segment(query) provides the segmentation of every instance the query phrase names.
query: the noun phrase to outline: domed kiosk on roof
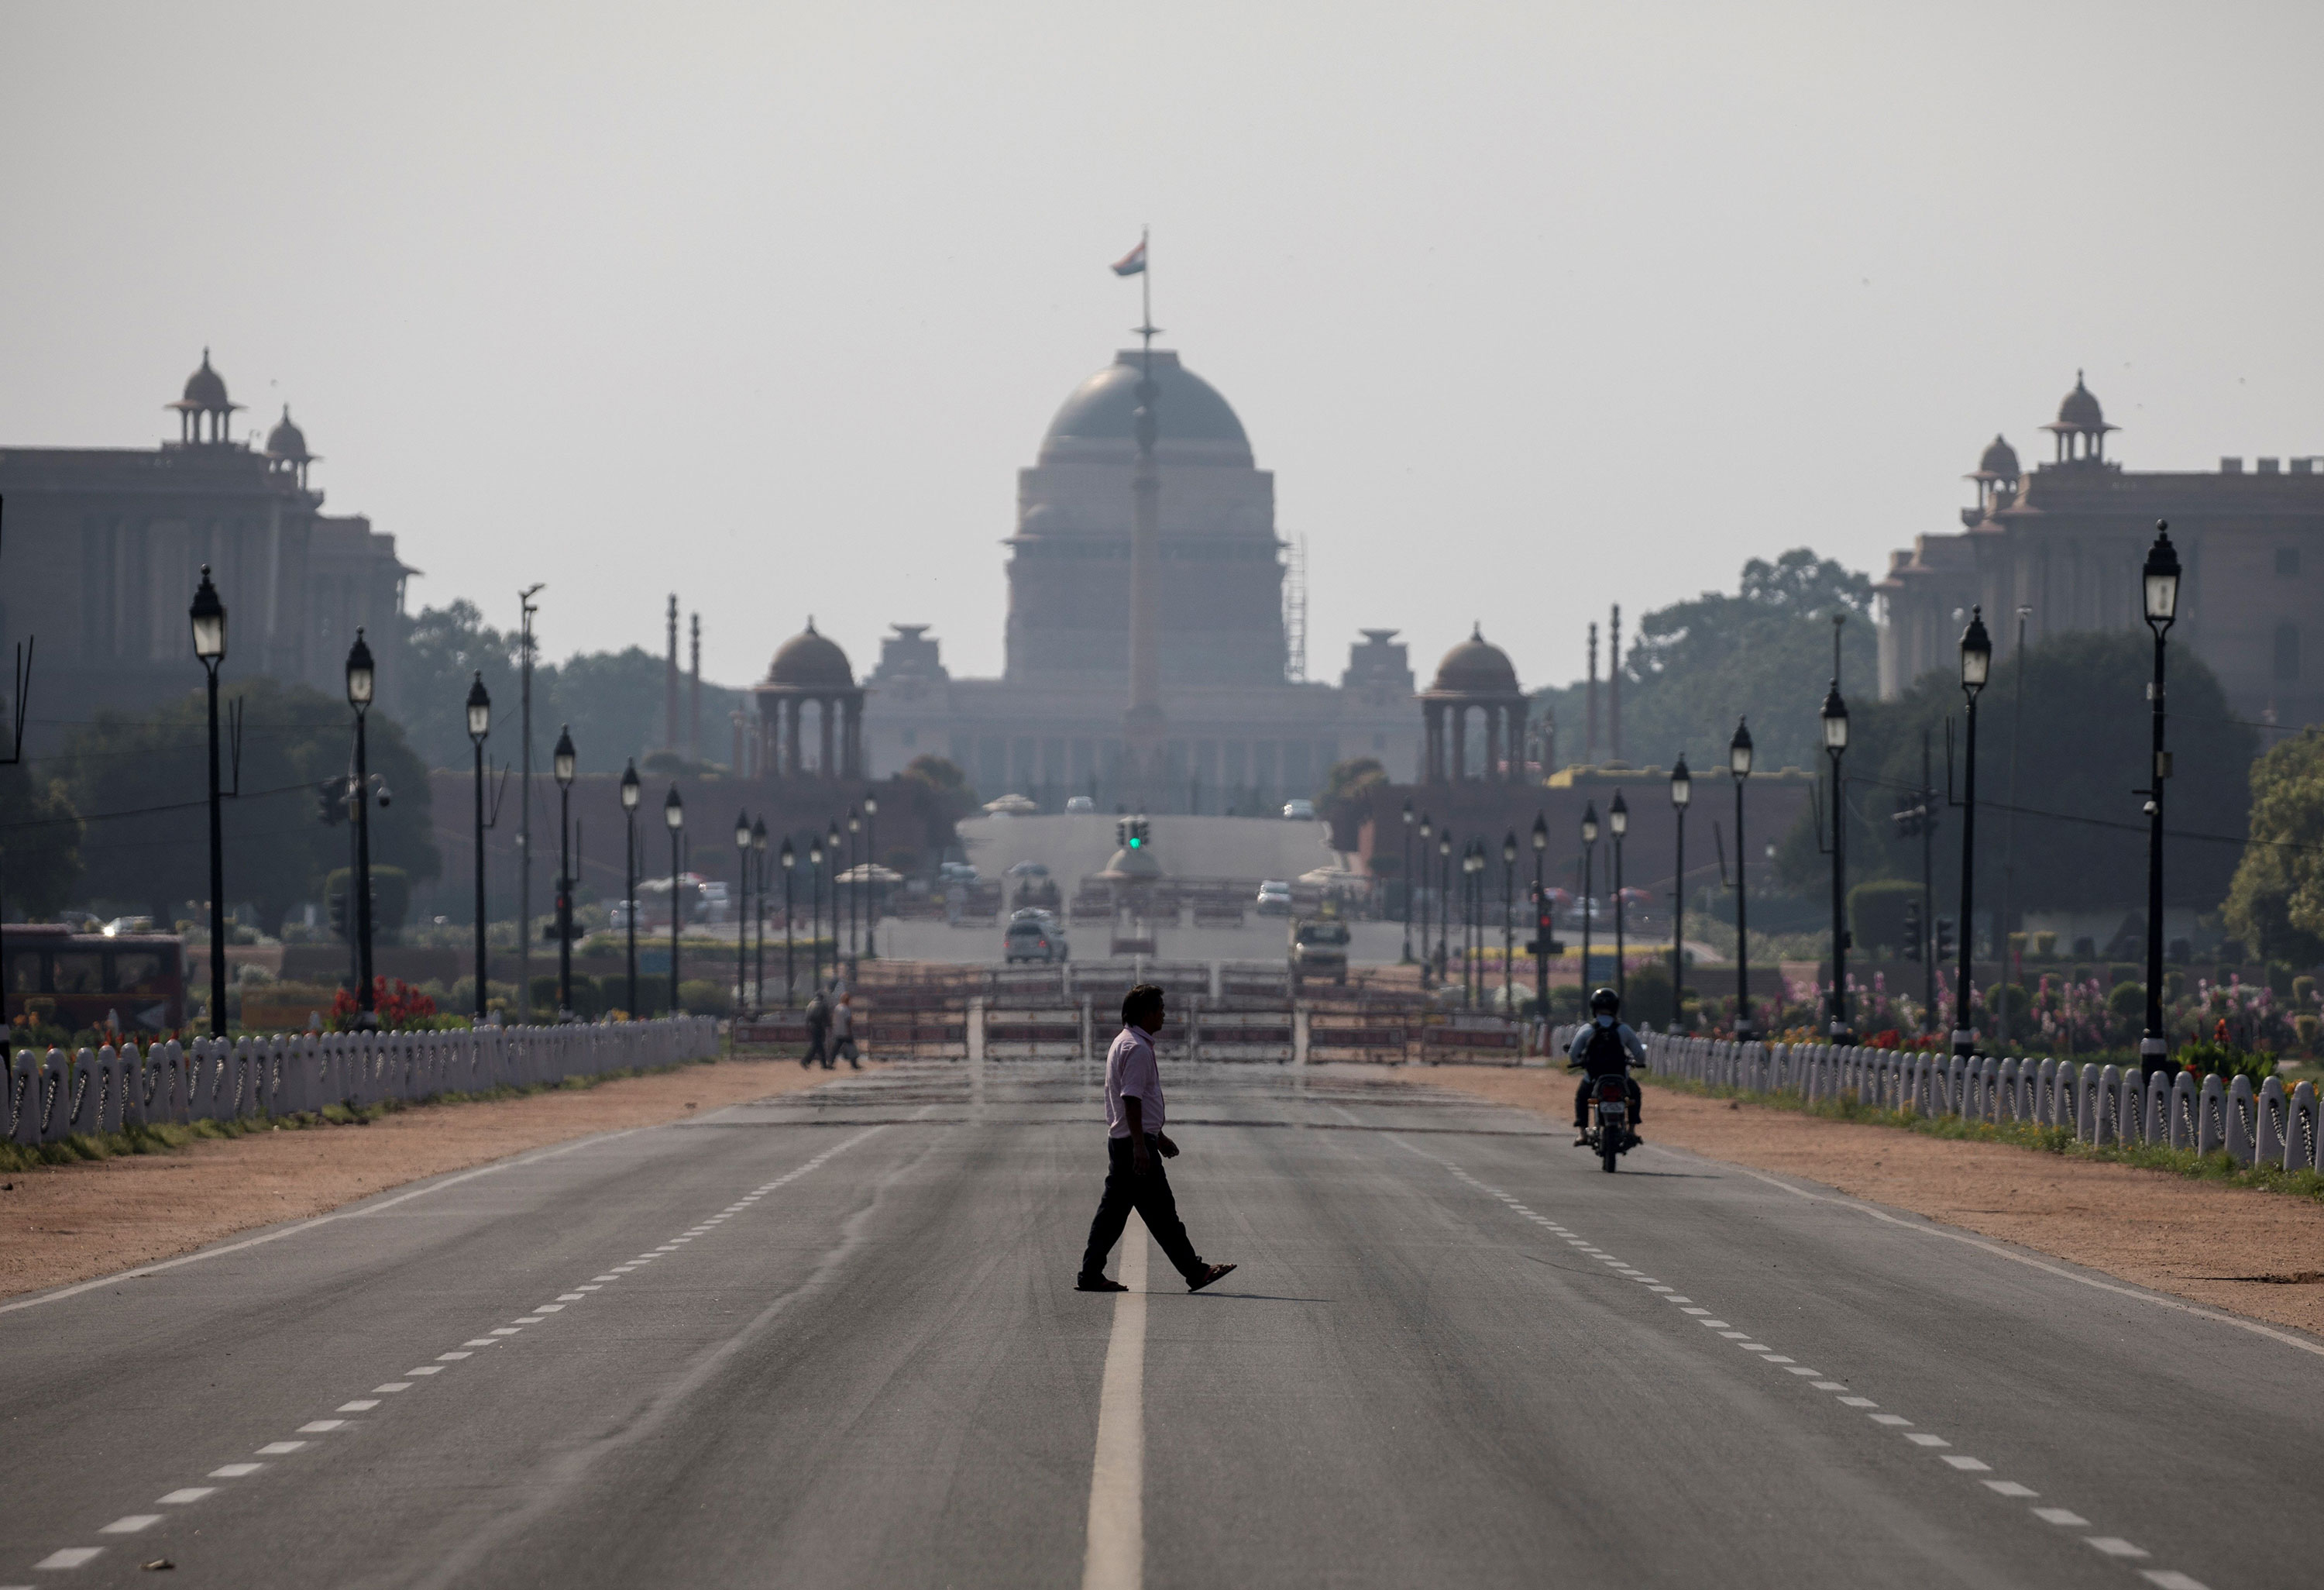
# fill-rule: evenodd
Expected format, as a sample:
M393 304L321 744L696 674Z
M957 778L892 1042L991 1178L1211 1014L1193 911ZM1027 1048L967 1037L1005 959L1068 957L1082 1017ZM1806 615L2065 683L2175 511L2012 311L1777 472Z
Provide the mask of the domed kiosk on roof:
M2023 476L2017 454L1999 433L1981 454L1978 469L1965 477L1978 484L1978 501L1975 509L1963 509L1964 522L1973 525L2014 503Z
M305 485L308 467L318 458L309 451L302 430L292 421L286 403L280 421L269 431L265 444L265 456L272 471L291 475L301 486Z
M180 413L181 425L180 443L226 443L231 413L241 406L230 402L226 384L211 365L208 347L204 348L200 365L186 381L180 400L164 406Z
M2106 434L2120 428L2107 423L2099 402L2087 388L2082 372L2078 370L2076 385L2061 401L2056 420L2043 427L2056 437L2057 463L2102 464Z
M805 630L784 642L775 652L766 679L752 689L761 716L760 734L769 751L761 760L779 776L853 779L863 777L862 717L864 692L856 683L844 650L817 631L810 615ZM817 708L819 753L810 767L802 751L802 720L810 703Z
M1471 780L1521 782L1525 777L1523 751L1528 707L1510 661L1502 650L1484 640L1479 624L1470 638L1445 652L1430 689L1422 695L1425 729L1425 776L1431 783ZM1477 759L1471 756L1467 729L1471 709L1483 714L1483 732Z

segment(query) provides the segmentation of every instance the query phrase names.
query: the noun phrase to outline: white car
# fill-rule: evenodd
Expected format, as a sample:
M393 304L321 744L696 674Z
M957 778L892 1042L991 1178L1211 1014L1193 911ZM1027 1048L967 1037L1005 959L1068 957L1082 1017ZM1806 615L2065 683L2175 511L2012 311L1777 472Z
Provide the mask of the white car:
M1286 881L1269 880L1261 882L1256 899L1254 908L1256 914L1287 916L1293 915L1294 904L1290 883Z
M1076 795L1068 798L1065 809L1066 814L1092 814L1096 810L1095 801L1088 795Z
M1051 913L1036 908L1028 908L1014 914L1004 931L1004 963L1014 964L1022 961L1062 962L1069 959L1069 947L1065 931Z
M1305 799L1287 800L1282 808L1282 816L1285 819L1311 821L1315 819L1316 814L1313 801Z

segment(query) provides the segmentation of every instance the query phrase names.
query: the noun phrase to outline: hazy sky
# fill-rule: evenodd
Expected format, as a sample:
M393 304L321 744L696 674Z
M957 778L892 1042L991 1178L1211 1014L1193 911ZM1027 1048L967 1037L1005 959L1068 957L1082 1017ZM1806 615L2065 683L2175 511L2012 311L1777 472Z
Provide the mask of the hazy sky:
M1804 543L1875 571L1915 533L1955 530L1964 474L1997 429L2030 458L2082 365L2133 467L2215 468L2218 454L2324 454L2318 295L2324 7L2311 4L1202 5L317 5L74 4L0 5L0 441L150 446L205 344L262 434L287 398L308 433L333 511L367 513L419 569L411 606L467 596L504 625L535 578L550 652L659 642L665 593L704 613L707 672L742 683L809 612L868 669L889 622L933 622L955 675L998 670L1016 476L1065 393L1130 340L1137 288L1104 269L1152 224L1157 321L1237 408L1278 490L1279 528L1312 548L1310 675L1336 678L1357 625L1400 625L1423 671L1477 619L1535 685L1579 674L1584 620L1729 585L1742 559Z

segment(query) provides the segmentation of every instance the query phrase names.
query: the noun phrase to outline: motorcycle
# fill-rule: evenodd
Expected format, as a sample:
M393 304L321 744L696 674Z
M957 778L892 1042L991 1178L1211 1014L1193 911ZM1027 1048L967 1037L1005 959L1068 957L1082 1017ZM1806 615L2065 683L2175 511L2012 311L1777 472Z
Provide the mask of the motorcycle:
M1594 1079L1591 1114L1592 1124L1583 1129L1582 1144L1599 1155L1604 1172L1614 1173L1618 1158L1640 1142L1632 1129L1625 1075L1609 1073Z

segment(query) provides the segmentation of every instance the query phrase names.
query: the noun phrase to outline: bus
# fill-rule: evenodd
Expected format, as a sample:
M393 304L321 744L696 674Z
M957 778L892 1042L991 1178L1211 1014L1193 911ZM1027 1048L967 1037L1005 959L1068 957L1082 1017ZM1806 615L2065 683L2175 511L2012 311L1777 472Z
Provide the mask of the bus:
M180 935L153 932L76 933L61 924L23 924L0 928L0 985L5 986L5 1012L10 1024L29 1012L42 1023L74 1031L114 1022L125 1036L143 1040L183 1030L187 1021L184 942Z

